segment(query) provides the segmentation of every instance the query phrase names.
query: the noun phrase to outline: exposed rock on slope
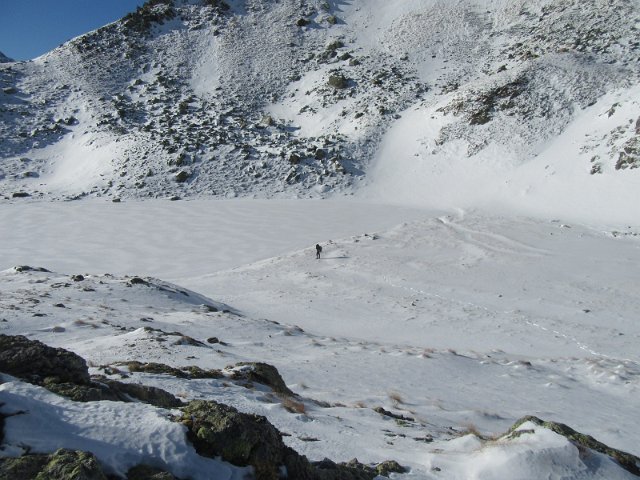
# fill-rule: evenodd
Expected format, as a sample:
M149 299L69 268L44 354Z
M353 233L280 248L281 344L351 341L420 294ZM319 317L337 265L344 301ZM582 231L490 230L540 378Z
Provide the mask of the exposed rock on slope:
M123 383L100 377L90 377L85 360L73 353L61 348L52 348L38 341L30 340L22 336L8 336L0 333L0 371L42 386L55 393L73 400L83 402L105 400L131 401L133 399L168 409L179 406L183 403L172 395L156 387Z
M579 448L588 449L604 454L612 458L626 470L636 476L640 476L640 458L625 452L610 447L598 441L592 437L581 433L564 424L550 421L545 421L533 416L526 416L516 422L507 435L513 435L522 434L523 432L518 430L524 423L529 422L552 431L567 438Z
M47 379L53 379L57 382L67 382L87 386L90 382L90 378L85 360L73 353L61 348L52 348L38 341L33 341L21 336L8 336L0 333L0 371L26 380L38 384L42 383Z
M88 452L76 451L65 449L60 449L50 455L38 454L24 456L15 458L7 457L0 459L0 479L22 480L57 479L64 480L108 480L94 455Z
M494 142L505 150L509 163L528 163L548 141L562 133L581 111L613 91L624 91L638 85L640 46L637 40L638 0L597 1L586 4L572 0L546 0L536 3L472 0L449 3L430 1L415 4L378 2L254 1L243 3L202 0L150 0L141 8L117 22L77 38L35 61L0 65L0 156L3 160L0 192L75 197L87 195L125 196L254 195L269 197L292 194L317 195L348 190L364 175L382 135L409 106L425 112L424 136L416 146L426 145L434 155L453 155L448 146L461 145L465 154L472 157ZM628 145L627 118L600 143L612 143L605 158L597 158L594 173L627 174L636 163ZM434 133L429 119L443 123Z
M190 438L199 454L212 457L220 456L224 460L239 466L252 466L257 480L276 480L282 467L286 468L290 478L328 480L369 480L380 474L387 475L393 471L404 471L396 462L386 462L375 468L354 462L339 465L327 460L315 465L283 443L281 434L265 417L238 412L235 408L212 401L197 400L183 407L180 421L187 426ZM130 401L132 398L164 408L173 408L183 405L179 400L158 388L117 382L102 377L92 388L84 359L61 348L55 349L21 336L0 335L0 372L14 375L44 386L55 393L68 397L75 401ZM50 455L26 455L16 458L0 458L0 479L25 480L46 478L102 480L107 478L95 456L90 452L74 451L61 449ZM127 479L144 478L174 478L165 472L155 470L148 472L141 466L130 470ZM255 364L256 371L268 372L269 381L282 384L279 389L288 391L277 370L267 364ZM11 415L28 415L29 411L18 411ZM0 441L4 440L2 435L4 424L0 424ZM62 375L60 371L67 371L69 375Z

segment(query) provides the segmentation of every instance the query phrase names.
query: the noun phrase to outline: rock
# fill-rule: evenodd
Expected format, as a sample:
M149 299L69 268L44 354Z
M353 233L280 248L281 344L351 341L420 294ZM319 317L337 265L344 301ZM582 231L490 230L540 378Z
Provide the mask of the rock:
M85 360L74 353L63 349L50 347L36 340L30 340L23 336L11 336L0 334L0 371L37 384L43 384L45 378L50 377L56 378L58 382L69 382L74 384L89 385L90 378Z
M125 364L128 368L130 372L141 372L157 374L165 374L172 375L179 378L194 379L217 378L222 378L223 374L218 370L205 370L196 366L187 366L179 369L160 363L141 363L136 361L132 361Z
M76 451L61 449L49 457L49 462L40 473L39 477L48 479L73 480L108 480L93 453L88 452Z
M116 400L127 401L136 400L162 408L176 408L184 404L181 400L163 389L156 387L132 383L125 383L101 377L93 379L108 387L109 392L116 396Z
M189 173L183 170L176 174L174 178L177 183L184 183L189 179L190 175Z
M48 463L48 455L25 455L15 458L9 457L0 458L0 479L5 480L29 480L36 479L37 476Z
M372 480L377 476L377 472L375 468L362 464L356 458L350 461L345 463L338 464L328 459L323 460L312 464L316 469L316 477L325 480Z
M282 440L281 434L263 416L242 413L232 407L212 401L195 400L189 403L183 410L182 423L188 427L188 436L199 454L210 457L220 456L224 460L239 466L254 466L256 480L277 480L279 476L279 468L283 463L286 448Z
M183 402L171 394L159 388L137 384L130 384L99 377L93 379L89 376L85 360L73 353L63 349L50 347L38 341L34 341L21 336L12 337L0 334L0 371L45 387L52 392L78 402L100 401L105 400L130 402L139 401L163 408L173 408L183 405Z
M152 362L148 363L143 363L136 361L133 361L122 364L127 367L130 372L140 372L156 374L166 374L174 376L178 378L188 378L187 374L181 370L164 364Z
M241 379L259 383L270 387L277 393L289 396L295 395L286 385L278 371L274 366L260 362L241 362L231 367L226 367L234 369L232 377L235 380ZM245 367L239 369L237 367Z
M180 345L199 346L197 347L205 346L205 344L189 336L183 335L181 335L177 340L172 343L174 345Z
M328 51L335 51L346 46L343 44L345 43L340 40L336 40L329 42L324 48Z
M77 274L79 275L74 275L70 278L75 282L79 282L84 280L85 279L83 275Z
M111 392L106 388L101 388L97 385L85 385L66 382L58 382L53 378L48 378L43 382L43 386L52 392L56 394L77 402L86 402L108 400L120 400L117 396Z
M0 413L0 447L4 442L4 435L5 419L10 415L6 415L1 412ZM1 381L0 384L2 383Z
M291 165L296 165L300 163L301 159L300 155L299 155L296 153L291 153L289 157L289 163L293 164Z
M341 74L333 74L331 75L330 75L328 80L328 84L336 89L344 89L348 87L349 80Z
M376 471L378 475L388 477L390 473L406 473L408 468L401 466L398 462L391 460L380 463L376 467Z
M205 370L197 366L188 366L182 368L182 371L187 374L188 378L193 379L214 379L223 378L224 376L220 370L213 369Z
M17 266L13 269L17 272L31 272L29 271L40 272L51 273L50 271L44 268L40 267L32 267L27 265L23 265L21 266Z
M44 387L57 394L78 402L105 401L117 401L128 402L137 401L162 408L174 408L184 405L182 401L165 390L155 387L138 384L120 382L102 377L94 377L94 382L90 385L78 385L70 383L57 383L49 380L45 381Z
M394 414L394 413L386 410L382 407L375 407L373 410L381 415L389 417L398 420L413 422L415 421L415 419L398 414Z
M286 468L289 478L299 480L371 480L380 475L384 476L394 472L407 471L396 462L389 461L373 467L362 464L355 459L347 463L339 464L327 459L312 465L306 458L285 445L282 440L282 434L262 416L242 413L231 407L212 401L195 400L182 408L183 414L180 420L188 429L188 436L199 454L211 457L220 456L224 460L239 466L254 466L256 480L277 480L282 466Z
M0 458L0 479L15 480L108 480L96 458L92 453L65 449L61 449L50 455L26 455L16 458L8 457Z
M139 465L131 468L127 473L127 480L178 480L176 477L169 473L160 469L146 465Z
M297 20L296 24L298 27L302 27L307 26L310 22L310 21L304 18L301 18Z
M12 198L25 198L30 197L30 194L26 192L15 192L12 194Z
M517 434L516 430L524 423L529 422L548 429L556 433L565 437L578 447L587 448L609 456L614 460L623 468L634 475L640 476L640 458L626 452L612 448L598 441L592 437L576 431L564 424L555 422L541 420L540 418L533 416L526 416L516 421L505 436L511 436Z

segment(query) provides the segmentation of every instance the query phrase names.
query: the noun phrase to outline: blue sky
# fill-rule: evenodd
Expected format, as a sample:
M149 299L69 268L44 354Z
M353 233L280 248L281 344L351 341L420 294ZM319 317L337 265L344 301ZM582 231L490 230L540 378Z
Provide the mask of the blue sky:
M43 54L72 38L105 25L120 18L143 4L145 0L0 0L0 52L15 60L28 60Z

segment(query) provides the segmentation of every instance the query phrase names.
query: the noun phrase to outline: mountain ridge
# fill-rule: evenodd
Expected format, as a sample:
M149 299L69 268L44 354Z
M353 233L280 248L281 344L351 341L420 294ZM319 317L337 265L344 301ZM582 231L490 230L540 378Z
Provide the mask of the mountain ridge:
M494 164L485 190L500 190L499 178L520 175L577 119L613 91L620 96L605 107L617 124L599 139L583 140L563 163L575 171L562 180L573 184L578 171L587 192L599 177L614 178L624 191L637 188L640 136L636 129L640 46L635 37L640 19L638 0L596 1L588 8L572 0L546 0L536 7L523 2L464 0L456 2L340 2L152 0L123 19L74 39L34 61L2 65L0 75L3 84L0 153L3 159L1 190L7 199L16 191L43 198L236 196L279 197L351 194L372 183L397 188L385 179L398 176L400 185L416 167L424 189L450 184L461 174L450 167L464 162L466 180L474 179L490 161ZM402 152L386 166L394 175L374 175L387 134L407 113L422 112ZM534 190L549 179L525 177L521 191ZM507 200L520 194L504 190ZM418 168L409 158L415 156L421 161ZM590 127L599 123L594 112Z

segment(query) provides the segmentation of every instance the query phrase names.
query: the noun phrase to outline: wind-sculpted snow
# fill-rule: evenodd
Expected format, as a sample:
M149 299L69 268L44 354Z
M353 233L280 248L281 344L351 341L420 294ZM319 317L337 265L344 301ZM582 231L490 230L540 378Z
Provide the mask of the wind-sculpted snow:
M612 447L637 455L638 433L632 423L638 409L637 299L637 226L622 229L590 228L573 223L481 215L471 212L440 214L383 208L372 203L363 211L348 202L294 202L307 219L284 201L165 202L165 223L177 222L186 207L198 219L217 211L219 229L204 225L227 260L214 269L202 261L211 245L184 236L179 256L172 241L143 250L149 235L160 235L151 203L85 201L65 204L71 215L54 214L57 202L11 205L19 215L3 222L20 227L22 244L9 240L2 258L24 258L39 248L32 232L54 230L43 219L57 223L60 230L82 232L94 220L113 233L118 224L137 224L137 236L127 230L127 241L135 257L109 253L120 248L116 242L100 244L101 255L117 272L131 271L129 276L86 273L100 262L80 252L88 237L69 235L64 243L54 231L47 251L54 257L79 256L56 265L73 265L75 274L57 273L34 264L5 270L1 273L0 331L68 349L86 359L93 379L159 388L181 401L215 401L268 419L284 436L285 444L315 462L327 457L338 463L356 458L368 466L392 459L412 470L398 478L536 478L564 474L574 478L599 479L632 478L607 455L588 450L542 425L520 425L521 433L504 434L524 414L563 423ZM119 447L100 449L94 441L111 421L109 402L77 403L7 378L2 388L3 416L30 405L34 416L18 415L4 419L12 446L20 444L22 428L40 428L28 437L48 452L62 446L55 439L69 439L66 448L79 449L74 433L80 424L92 450L116 472L150 457L136 447L148 434L164 460L153 464L199 469L173 432L163 441L158 433L173 429L152 405L135 404L120 408L109 437ZM290 221L282 236L255 235L256 225L279 225L282 214ZM70 413L47 424L37 420L55 411ZM155 277L174 279L171 283L135 274L153 266ZM320 237L313 222L320 220L329 239ZM323 245L322 259L316 261L314 243ZM100 212L102 206L117 209L114 217ZM192 265L196 274L188 277L184 265ZM408 221L389 230L395 219ZM344 236L344 228L362 233ZM69 388L53 388L63 396Z

